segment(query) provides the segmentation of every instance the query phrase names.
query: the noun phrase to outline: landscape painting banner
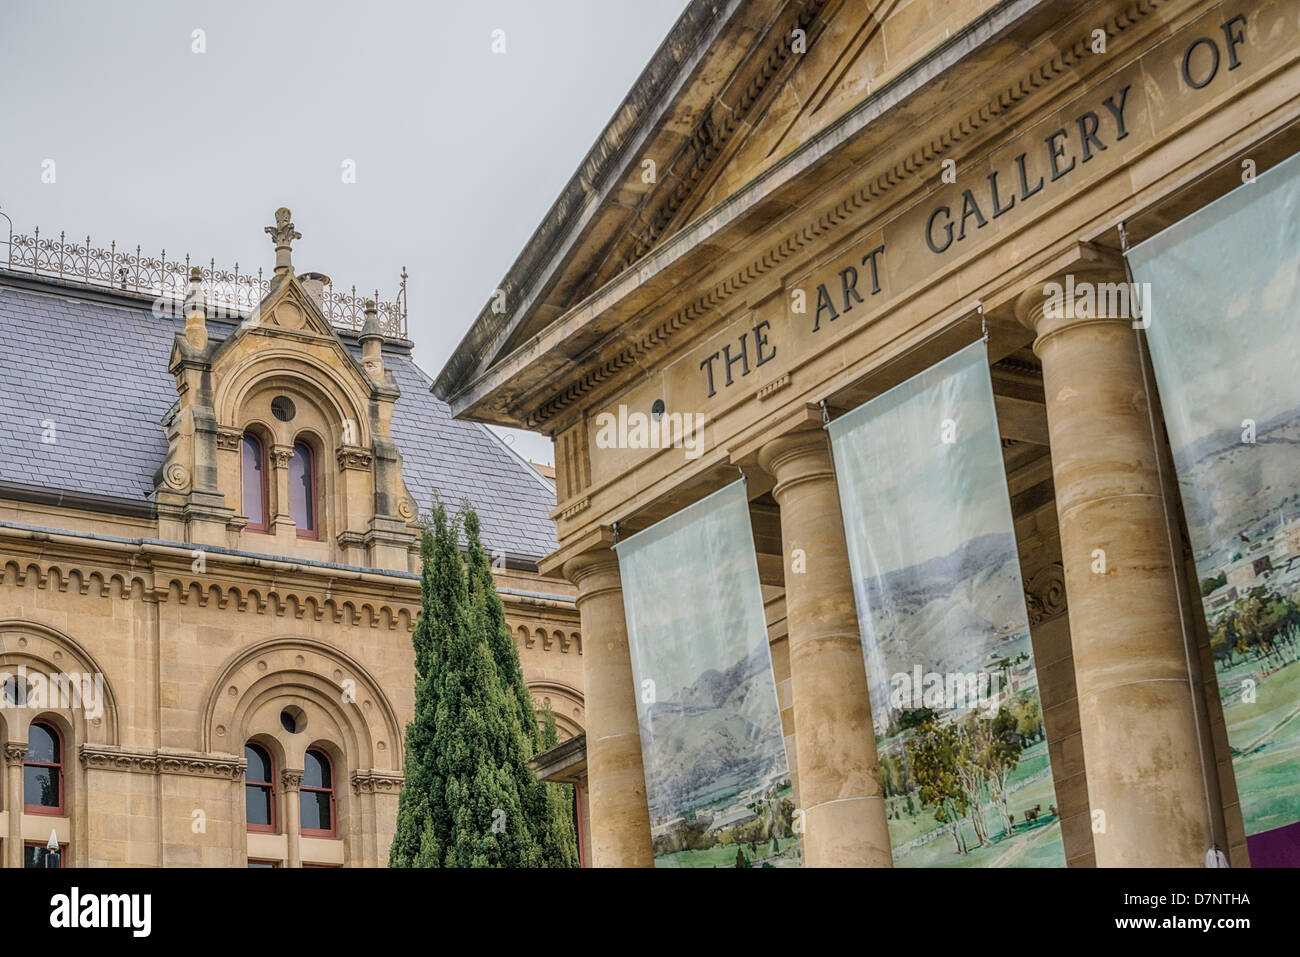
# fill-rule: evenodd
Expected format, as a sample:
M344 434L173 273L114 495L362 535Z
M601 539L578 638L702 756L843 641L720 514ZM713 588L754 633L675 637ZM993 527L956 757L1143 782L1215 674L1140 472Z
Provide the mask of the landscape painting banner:
M1147 336L1194 555L1252 866L1300 866L1300 529L1300 155L1296 155L1134 248L1128 255L1136 283L1144 284L1149 303Z
M795 808L773 673L745 484L742 479L617 545L636 694L641 743L656 867L735 867L800 866L803 855L794 822Z
M979 341L829 424L853 580L894 862L903 867L1064 867L1065 860L985 347Z

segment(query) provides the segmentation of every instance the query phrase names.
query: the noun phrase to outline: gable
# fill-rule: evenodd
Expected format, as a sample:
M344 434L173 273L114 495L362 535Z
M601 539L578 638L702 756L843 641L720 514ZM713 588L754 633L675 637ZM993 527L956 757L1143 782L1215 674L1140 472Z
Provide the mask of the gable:
M0 284L0 406L7 410L0 428L0 497L42 495L45 501L69 503L75 497L99 502L105 511L146 511L151 507L155 473L166 458L168 446L162 422L176 402L176 387L167 369L175 335L184 325L177 319L152 315L147 299L112 301L83 290L39 290ZM406 348L386 348L383 358L402 392L392 418L392 434L403 457L403 478L421 511L427 510L435 495L452 506L468 500L480 514L485 542L510 554L535 561L555 548L555 529L547 514L554 508L554 491L482 426L452 418L446 406L428 390L430 378L415 364ZM208 330L213 340L228 341L236 335L237 325L209 319ZM359 343L334 337L355 367L361 353ZM52 423L54 441L42 442L50 427Z
M667 239L721 203L901 75L924 54L967 29L998 3L994 0L794 0L769 4L696 0L686 10L502 284L505 311L487 305L438 378L438 395L451 399L472 380L546 328L569 309L633 266Z

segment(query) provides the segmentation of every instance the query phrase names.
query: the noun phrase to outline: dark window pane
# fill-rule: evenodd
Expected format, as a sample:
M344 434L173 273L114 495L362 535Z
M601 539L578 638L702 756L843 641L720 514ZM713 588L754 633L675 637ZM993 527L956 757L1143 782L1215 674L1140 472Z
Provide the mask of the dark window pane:
M245 757L247 764L246 781L253 782L269 783L271 779L270 760L266 752L260 747L253 745L247 745L245 749Z
M50 851L43 846L24 845L24 868L55 868L60 867L61 851Z
M261 444L255 437L245 435L243 441L242 466L242 502L244 513L250 525L265 526L266 522L263 495L263 480L262 476L263 460Z
M311 532L315 530L314 495L312 460L310 449L302 442L294 445L294 455L289 464L290 502L290 515L300 532Z
M308 750L305 755L303 785L310 787L330 788L332 784L328 760L323 753L315 750Z
M304 829L321 830L330 830L331 826L330 801L330 792L324 791L309 791L303 790L301 794L301 825Z
M246 785L246 793L247 823L251 825L269 826L271 822L271 802L272 796L270 788L260 786Z
M33 724L29 730L29 735L27 761L56 764L60 762L59 752L58 737L52 729L40 724Z
M250 860L248 863L248 868L259 869L257 868L273 869L276 867L275 863L268 861L264 861Z
M57 768L43 767L27 765L24 769L24 801L26 805L42 807L59 807L59 773Z

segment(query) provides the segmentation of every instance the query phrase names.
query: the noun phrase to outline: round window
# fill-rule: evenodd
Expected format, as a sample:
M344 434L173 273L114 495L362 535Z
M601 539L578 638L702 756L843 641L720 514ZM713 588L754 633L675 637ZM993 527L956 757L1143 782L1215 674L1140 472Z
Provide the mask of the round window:
M282 710L280 717L281 724L285 731L292 734L298 733L305 729L306 723L306 716L302 709L296 706L290 706Z
M296 410L292 401L286 396L278 396L271 401L271 410L276 419L283 422L287 422L293 419Z

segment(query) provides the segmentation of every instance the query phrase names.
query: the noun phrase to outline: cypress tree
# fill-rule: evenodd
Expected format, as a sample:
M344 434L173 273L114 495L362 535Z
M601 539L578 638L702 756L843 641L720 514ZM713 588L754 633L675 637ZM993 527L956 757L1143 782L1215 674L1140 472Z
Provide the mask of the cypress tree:
M441 867L573 866L577 859L564 854L563 836L556 827L547 792L527 765L542 740L482 542L476 514L469 510L464 519L468 550L463 560L458 545L460 522L435 502L431 524L422 537L421 619L413 635L416 663L416 703L414 719L407 728L405 778L399 802L397 827L390 853L390 866Z

